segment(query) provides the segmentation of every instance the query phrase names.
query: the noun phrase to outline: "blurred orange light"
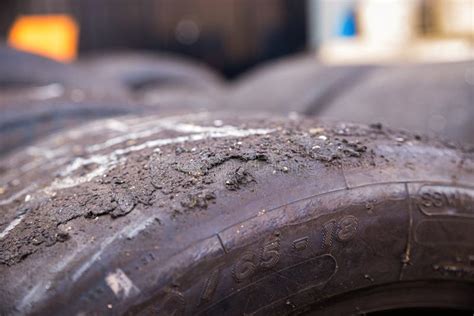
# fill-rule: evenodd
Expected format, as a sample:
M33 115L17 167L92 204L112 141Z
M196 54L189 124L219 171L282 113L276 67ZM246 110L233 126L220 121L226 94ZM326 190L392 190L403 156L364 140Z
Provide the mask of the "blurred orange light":
M74 19L68 15L29 15L17 17L13 25L10 30L8 37L8 41L9 45L17 49L27 51L65 62L71 61L76 58L77 52L79 29L78 25Z

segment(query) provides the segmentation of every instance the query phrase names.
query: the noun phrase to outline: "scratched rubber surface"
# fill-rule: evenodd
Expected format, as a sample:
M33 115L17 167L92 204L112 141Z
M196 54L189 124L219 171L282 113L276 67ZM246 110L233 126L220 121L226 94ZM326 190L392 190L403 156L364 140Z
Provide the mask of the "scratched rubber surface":
M108 117L137 111L137 106L131 106L128 92L121 83L111 80L106 80L99 74L90 72L70 64L64 64L47 58L24 52L0 45L0 155L7 153L58 130L74 126L94 119Z
M133 113L154 113L179 108L192 110L218 108L222 103L224 84L220 77L202 65L180 58L161 55L157 56L141 53L116 54L92 57L74 64L64 64L39 56L15 50L4 46L0 46L0 151L1 155L19 148L59 130L62 130L98 119Z
M33 100L19 96L9 100L0 101L0 156L20 148L60 130L64 130L90 121L132 113L139 113L151 110L147 107L134 104L125 99L120 100L100 99L102 100L85 99L75 100L70 98L71 89L65 90L59 90L60 94L39 100ZM56 89L54 86L40 88L48 90ZM6 95L0 92L0 98ZM24 92L33 91L31 89ZM153 109L153 111L158 111L158 109Z
M440 141L380 127L327 122L310 119L271 118L267 116L239 117L232 113L200 113L190 115L179 113L168 117L132 116L95 122L51 137L0 160L1 182L0 270L3 280L0 295L2 314L79 314L240 315L245 314L268 315L299 314L310 312L325 315L362 313L387 308L415 306L474 309L473 241L474 213L474 165L472 149L455 147ZM391 293L400 293L398 302Z

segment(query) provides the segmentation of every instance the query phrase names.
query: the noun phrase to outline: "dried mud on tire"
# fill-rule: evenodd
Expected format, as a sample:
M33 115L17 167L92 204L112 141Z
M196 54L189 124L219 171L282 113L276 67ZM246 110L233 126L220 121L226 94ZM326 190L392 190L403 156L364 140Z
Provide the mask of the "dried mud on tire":
M153 116L130 116L99 121L55 135L0 160L0 209L3 215L0 230L0 272L3 281L0 290L1 314L110 314L211 315L272 314L296 314L315 309L319 313L359 313L407 304L474 309L473 241L471 232L474 225L474 165L472 149L456 147L443 142L385 128L379 125L367 126L329 122L299 118L239 117L235 114L202 112L193 115ZM395 288L411 294L411 300L389 301L386 292ZM382 293L382 300L363 300L374 292ZM422 290L431 294L421 296Z

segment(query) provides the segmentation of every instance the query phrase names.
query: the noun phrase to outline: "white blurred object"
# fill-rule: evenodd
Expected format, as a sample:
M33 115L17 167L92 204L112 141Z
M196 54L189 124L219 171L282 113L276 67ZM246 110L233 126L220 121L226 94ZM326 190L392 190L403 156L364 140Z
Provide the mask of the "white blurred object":
M374 42L380 45L401 45L410 41L418 35L417 25L420 12L420 0L361 0L358 8L358 12L360 24L360 30L364 39L369 42Z
M436 0L436 15L439 31L447 35L460 36L474 36L474 0Z
M388 63L397 63L436 62L450 62L470 60L474 59L474 43L461 39L431 39L427 38L414 41L406 45L397 46L385 45L375 42L366 41L362 39L344 40L332 41L322 46L318 53L319 59L325 63L330 64L342 64L377 63L381 64Z

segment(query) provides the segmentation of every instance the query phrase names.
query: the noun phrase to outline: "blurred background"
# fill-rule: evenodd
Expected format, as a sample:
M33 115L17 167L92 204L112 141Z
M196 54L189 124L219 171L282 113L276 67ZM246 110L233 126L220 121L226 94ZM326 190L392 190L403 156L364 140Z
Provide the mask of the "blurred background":
M410 61L449 61L473 58L474 9L472 0L283 0L262 1L242 0L26 0L19 1L4 0L0 2L0 36L14 47L42 54L63 61L71 61L81 55L103 51L128 49L172 52L197 58L231 78L264 61L309 49L318 51L321 59L331 63L359 63L382 62L397 60Z
M17 35L16 28L29 28L28 32L41 32L37 24L28 26L24 18L34 19L38 14L45 18L41 22L61 25L64 34L56 34L58 41L63 42L66 37L73 49L65 49L63 60L70 60L76 58L78 54L86 54L104 50L131 49L174 52L200 59L230 77L234 76L264 60L303 50L307 43L307 5L305 1L278 0L272 1L228 0L137 0L133 1L123 0L49 0L11 1L1 2L1 33L13 46L27 48L23 41ZM58 15L66 16L70 22L65 24ZM70 27L69 23L74 23L74 29ZM38 47L35 51L45 51Z

